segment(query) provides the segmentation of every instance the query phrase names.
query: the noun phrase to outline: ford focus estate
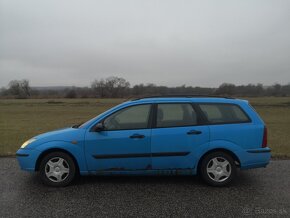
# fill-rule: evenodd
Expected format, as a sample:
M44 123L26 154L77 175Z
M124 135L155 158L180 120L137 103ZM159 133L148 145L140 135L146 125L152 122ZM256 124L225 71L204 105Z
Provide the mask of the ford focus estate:
M264 167L270 162L270 149L267 145L267 130L265 124L255 111L246 100L217 97L186 97L154 97L137 99L120 104L84 123L79 125L38 135L26 141L16 153L21 169L29 171L36 171L44 184L52 186L65 186L71 183L76 175L115 175L119 174L126 175L192 175L199 174L206 183L213 186L223 186L229 184L236 176L237 168L244 169Z

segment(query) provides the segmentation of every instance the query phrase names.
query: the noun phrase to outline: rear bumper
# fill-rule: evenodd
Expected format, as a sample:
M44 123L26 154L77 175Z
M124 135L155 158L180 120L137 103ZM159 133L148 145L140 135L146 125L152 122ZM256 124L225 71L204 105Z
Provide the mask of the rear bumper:
M22 170L31 171L35 171L36 162L41 152L33 149L19 149L16 153L16 157L20 166L20 167Z
M265 167L269 164L271 157L271 149L267 147L266 148L252 149L246 151L244 155L245 157L244 159L245 161L241 163L241 169L249 169L254 168Z

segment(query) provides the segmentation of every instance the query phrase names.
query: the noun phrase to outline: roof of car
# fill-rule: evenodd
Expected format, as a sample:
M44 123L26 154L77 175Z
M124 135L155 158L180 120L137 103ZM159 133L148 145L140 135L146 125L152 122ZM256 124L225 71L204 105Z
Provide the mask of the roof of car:
M244 100L232 98L233 97L221 96L209 96L197 95L199 96L193 95L179 95L169 96L163 95L165 96L147 96L145 97L132 99L131 102L141 103L160 102L204 102L211 103L209 102L222 103L233 103L239 101L244 101Z
M234 99L233 97L227 96L210 95L189 95L191 94L180 95L176 94L178 95L158 95L148 96L144 96L132 99L135 100L139 100L149 98L158 98L156 99L163 98L219 98Z

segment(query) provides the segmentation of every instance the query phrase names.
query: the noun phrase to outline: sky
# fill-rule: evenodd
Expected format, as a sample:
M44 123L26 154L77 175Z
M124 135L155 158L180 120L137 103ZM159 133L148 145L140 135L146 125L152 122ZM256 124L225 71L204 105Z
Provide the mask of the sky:
M123 77L133 85L141 83L154 83L158 85L177 86L184 85L191 86L216 87L224 82L237 84L260 83L267 85L277 83L286 84L290 82L290 0L282 0L164 0L51 0L47 1L31 0L0 0L0 86L7 86L10 80L17 79L29 79L31 86L89 86L93 80L113 76Z

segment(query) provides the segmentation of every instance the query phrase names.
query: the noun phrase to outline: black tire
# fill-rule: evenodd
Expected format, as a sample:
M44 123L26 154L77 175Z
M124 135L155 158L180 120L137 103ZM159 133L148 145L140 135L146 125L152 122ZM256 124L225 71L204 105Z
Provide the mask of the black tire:
M202 178L208 185L222 187L220 186L225 186L229 184L235 179L236 175L237 168L233 159L232 156L224 152L212 152L205 156L202 161L200 167L200 173L202 177ZM223 163L222 161L226 160L229 164L225 165L227 166L223 168L218 164L217 166L221 167L218 170L217 167L213 166L214 159L219 161L217 162L219 163ZM225 172L229 174L229 176L223 175L223 173L221 173L220 181L213 180L218 178L218 174L222 171L222 172L227 171ZM214 173L211 172L207 170L208 166L210 169L211 167L215 168ZM217 171L222 170L219 172ZM214 176L217 175L217 177Z
M71 156L63 152L51 152L43 157L40 163L39 172L39 177L42 182L46 185L56 187L63 187L68 185L72 182L76 175L76 167L74 162ZM46 172L51 170L50 169L49 163L53 162L54 164L58 164L58 160L62 160L60 159L64 160L62 165L57 165L53 167L52 166L53 172L54 174L49 178L46 173ZM55 173L58 173L56 167L60 167L58 169L63 167L67 172L63 173L61 177L60 178L61 181L57 181L57 177L53 176L58 174ZM60 174L62 173L61 171Z

